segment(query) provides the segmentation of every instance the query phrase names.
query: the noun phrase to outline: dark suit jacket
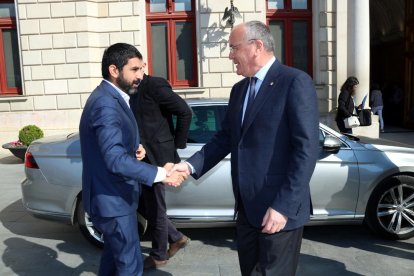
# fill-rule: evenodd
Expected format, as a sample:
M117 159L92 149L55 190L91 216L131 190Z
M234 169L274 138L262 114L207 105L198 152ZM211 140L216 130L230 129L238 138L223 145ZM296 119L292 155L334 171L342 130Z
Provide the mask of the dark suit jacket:
M146 159L152 164L163 166L168 162L172 162L176 163L180 161L176 148L185 148L192 115L191 109L183 99L177 94L173 92L171 87L165 79L162 78L145 75L138 88L138 93L130 97L130 105L139 127L141 141L146 151ZM176 126L173 125L173 115L177 116Z
M248 220L252 225L260 228L266 210L270 207L288 217L288 222L283 230L289 230L297 228L308 222L310 215L310 195L309 182L315 166L318 154L318 136L319 116L315 89L311 78L304 72L282 65L276 60L269 70L257 94L253 108L243 127L243 132L240 127L243 102L248 88L249 80L244 79L233 86L229 101L228 111L223 122L222 130L198 152L191 157L187 161L194 166L196 178L200 177L231 152L231 169L234 193L236 200L236 207L241 199Z
M351 95L349 91L344 89L340 93L338 99L338 108L336 117L336 121L342 121L346 118L351 117L354 112L354 107L355 109L354 103L351 97Z
M109 217L122 216L136 212L140 187L139 182L151 186L157 173L157 167L136 160L135 152L139 144L139 137L138 128L132 113L125 101L112 85L103 80L100 85L94 90L88 99L82 114L79 129L80 133L81 151L83 165L82 180L82 194L85 211L91 216Z

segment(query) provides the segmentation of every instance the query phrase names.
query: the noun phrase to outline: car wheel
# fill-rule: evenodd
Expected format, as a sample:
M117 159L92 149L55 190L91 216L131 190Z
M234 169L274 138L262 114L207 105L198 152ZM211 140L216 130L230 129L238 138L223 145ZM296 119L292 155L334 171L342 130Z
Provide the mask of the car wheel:
M391 239L407 239L414 236L414 177L403 175L398 176L394 176L382 182L373 192L368 203L366 214L366 222L374 232Z
M76 211L77 219L78 224L81 232L86 239L94 245L103 248L103 235L93 224L88 214L84 210L82 202L82 199L79 199L77 205ZM144 235L147 228L147 221L137 212L138 218L138 230L140 236Z

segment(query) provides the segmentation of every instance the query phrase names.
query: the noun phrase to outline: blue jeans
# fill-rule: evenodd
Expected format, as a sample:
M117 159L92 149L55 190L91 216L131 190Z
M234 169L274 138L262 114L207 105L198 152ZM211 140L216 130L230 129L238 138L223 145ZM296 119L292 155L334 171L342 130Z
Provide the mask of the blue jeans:
M383 106L379 106L375 107L371 107L371 109L374 115L375 114L379 116L380 128L382 131L384 128L384 123L382 114L383 108Z

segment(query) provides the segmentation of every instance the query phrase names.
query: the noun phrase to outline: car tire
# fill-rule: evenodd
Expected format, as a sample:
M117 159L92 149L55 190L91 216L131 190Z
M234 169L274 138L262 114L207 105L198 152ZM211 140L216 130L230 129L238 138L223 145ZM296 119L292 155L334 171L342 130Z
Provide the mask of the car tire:
M82 199L79 199L77 205L76 211L77 221L79 227L82 234L89 242L98 247L103 248L103 236L101 232L94 226L88 215L84 210L83 206ZM138 221L138 230L140 236L144 235L147 229L147 222L144 217L142 217L137 211Z
M368 202L365 219L369 227L378 234L387 238L397 240L401 240L410 238L414 236L414 177L406 175L400 175L391 177L382 182L373 192Z

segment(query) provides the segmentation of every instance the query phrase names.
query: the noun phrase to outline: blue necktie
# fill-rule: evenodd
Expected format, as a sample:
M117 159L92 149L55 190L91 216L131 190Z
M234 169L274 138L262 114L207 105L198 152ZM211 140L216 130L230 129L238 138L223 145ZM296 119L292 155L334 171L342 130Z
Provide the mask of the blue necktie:
M249 95L247 104L244 115L243 122L243 123L247 120L248 116L251 111L255 98L256 94L255 90L256 80L257 82L257 77L252 77L250 78L249 91Z

